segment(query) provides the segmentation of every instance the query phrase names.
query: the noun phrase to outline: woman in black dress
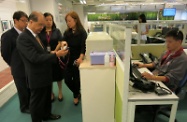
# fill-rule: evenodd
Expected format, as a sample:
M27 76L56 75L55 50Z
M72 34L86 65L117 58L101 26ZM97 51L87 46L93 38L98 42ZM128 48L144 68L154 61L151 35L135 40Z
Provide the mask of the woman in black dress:
M45 20L46 20L44 29L43 29L39 35L40 38L47 50L47 51L51 52L49 51L56 51L60 49L60 41L62 41L62 35L60 31L56 26L53 19L53 15L49 13L44 13ZM57 63L53 65L53 81L57 81L58 86L59 90L58 95L58 100L61 101L63 100L62 89L62 81L64 76L63 75L62 69L60 67L58 61ZM51 95L51 100L54 101L55 97L53 91Z
M67 41L66 42L69 47L70 56L69 57L69 62L65 71L65 82L69 88L73 93L74 99L73 101L75 105L78 105L79 101L80 93L80 80L79 67L80 63L82 63L85 53L86 49L86 45L85 43L87 36L87 34L80 21L79 17L76 12L72 11L67 14L65 18L67 25L67 30L64 32L63 41Z

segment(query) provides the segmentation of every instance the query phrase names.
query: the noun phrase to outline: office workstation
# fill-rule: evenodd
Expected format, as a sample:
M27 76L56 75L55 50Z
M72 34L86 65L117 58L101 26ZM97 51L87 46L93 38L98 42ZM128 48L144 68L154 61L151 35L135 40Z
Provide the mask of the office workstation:
M64 82L62 86L64 98L62 104L56 99L52 106L54 106L53 111L62 114L62 118L58 121L77 122L174 122L176 118L180 122L185 122L186 118L185 114L187 110L184 100L181 102L181 98L173 91L168 88L165 83L157 80L149 80L140 76L137 81L131 79L132 69L131 64L138 62L143 63L145 59L142 58L140 54L145 55L144 57L156 57L159 59L163 53L167 50L166 41L166 35L169 31L174 30L181 31L184 36L182 47L187 48L187 22L186 1L184 0L178 2L178 0L174 1L142 0L129 1L119 0L114 1L110 0L55 0L56 1L49 0L50 5L46 4L44 8L40 6L46 0L26 0L26 3L13 2L11 5L15 3L14 8L18 7L22 6L25 11L29 14L33 10L38 10L43 12L50 11L54 16L54 20L62 35L66 28L65 16L68 11L73 10L77 12L86 31L87 31L86 48L85 58L79 67L80 73L81 98L79 106L72 105L72 95ZM18 96L12 97L17 91L12 79L11 82L2 89L0 87L0 117L3 122L11 122L13 119L22 122L29 121L28 116L22 116L20 112L11 113L13 107L16 112L15 102ZM2 28L8 24L8 29L11 24L11 18L8 16L14 12L7 10L7 14L1 11L0 21L1 19L2 21L0 25ZM140 88L133 85L137 83L142 84L143 80L147 83L154 83L155 89L146 92ZM158 85L170 91L168 94L158 95L156 89ZM136 69L140 74L140 75L146 72L153 74L149 68L144 67L142 68L136 67ZM167 111L165 111L169 117L159 116L160 107L166 107ZM139 16L144 13L147 19L146 23L139 22ZM4 8L4 10L8 8L2 1L0 6ZM6 26L5 29L0 29L0 35L6 31ZM53 89L57 94L57 86L54 84ZM5 117L6 113L10 113L11 118ZM186 94L186 88L182 89ZM151 110L146 109L147 105ZM6 108L11 109L8 112ZM151 58L146 61L150 62ZM51 5L55 6L54 9Z
M116 63L115 70L113 70L115 73L115 80L113 81L108 80L109 83L115 84L115 96L114 108L115 106L114 113L114 119L117 121L125 121L130 122L135 121L135 114L136 106L141 105L171 105L171 108L170 117L168 120L169 122L173 122L175 119L178 103L179 98L174 93L166 95L160 96L155 93L155 91L151 92L145 93L132 87L129 80L130 66L129 67L130 62L129 62L131 58L133 62L141 61L139 54L143 52L150 52L157 56L158 58L166 49L166 48L164 44L133 44L132 46L131 42L132 36L133 26L131 25L127 27L123 25L124 26L120 26L119 24L114 24L109 22L105 25L103 30L106 30L106 32L93 32L97 35L96 33L101 34L106 35L106 33L113 39L113 47L114 51L116 54ZM82 70L82 74L87 70L87 72L91 72L91 70L100 68L105 71L101 68L106 67L101 65L91 65L90 61L86 60L82 65L80 68ZM169 89L162 82L154 81L152 82L158 83L162 87ZM144 71L151 72L146 68L141 68L139 70L142 74ZM85 115L88 120L89 116L90 118L95 117L90 114L83 114L83 119ZM97 88L98 86L93 89L92 94L94 90L98 92L99 88ZM94 48L94 45L92 48L97 50L97 43ZM85 86L86 87L84 84L85 80L82 83L83 90ZM82 79L84 79L88 76L85 76L81 75ZM83 101L82 103L83 107L87 105ZM93 77L97 75L97 73L90 73L94 76ZM103 81L103 82L99 84L101 85L106 82ZM88 110L83 109L83 113ZM98 121L103 121L98 118L97 122ZM82 92L84 98L84 90ZM108 88L109 87L105 87L104 90ZM88 39L91 37L92 33L91 33L89 38ZM155 50L156 47L159 50ZM88 95L89 97L89 93L85 93ZM93 83L87 82L88 83L92 84ZM105 50L103 49L103 51L107 51ZM105 75L108 77L106 73ZM102 51L102 48L101 50L98 51ZM110 103L112 106L113 104ZM90 57L89 60L91 60ZM98 76L100 75L99 73ZM94 83L96 86L95 82Z

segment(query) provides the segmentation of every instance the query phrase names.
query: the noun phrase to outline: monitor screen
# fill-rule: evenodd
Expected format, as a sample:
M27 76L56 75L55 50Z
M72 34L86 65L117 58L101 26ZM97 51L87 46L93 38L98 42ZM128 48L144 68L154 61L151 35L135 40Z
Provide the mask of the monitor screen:
M175 16L176 12L176 9L174 8L166 8L164 9L163 10L163 16Z

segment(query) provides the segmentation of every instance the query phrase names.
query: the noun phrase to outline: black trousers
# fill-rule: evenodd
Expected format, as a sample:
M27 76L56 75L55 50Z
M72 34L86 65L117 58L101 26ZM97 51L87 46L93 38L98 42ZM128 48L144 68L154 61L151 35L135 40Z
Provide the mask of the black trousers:
M30 89L29 89L26 81L26 77L19 77L13 76L14 81L16 86L19 99L20 105L20 109L23 113L24 110L29 109L30 94Z
M73 93L74 98L77 98L80 93L80 75L79 68L76 66L68 66L66 70L65 71L65 83L66 83L68 87Z
M47 118L50 116L51 112L51 95L52 85L48 85L50 86L40 87L42 88L31 89L31 94L30 107L32 122L42 122L42 119Z

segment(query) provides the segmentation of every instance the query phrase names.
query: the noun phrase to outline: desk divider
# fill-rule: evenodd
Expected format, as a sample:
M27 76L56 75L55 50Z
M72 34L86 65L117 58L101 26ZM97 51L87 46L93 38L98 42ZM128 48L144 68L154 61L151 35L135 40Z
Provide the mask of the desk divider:
M119 41L124 42L123 48L122 50L120 46L120 49L114 50L116 54L116 92L115 109L115 121L118 122L127 122L128 114L128 103L129 85L129 73L130 65L131 47L131 38L132 28L127 28L127 27L115 24L108 24L104 27L107 28L108 25L109 27L109 35L113 34L112 33L112 31L116 31L116 28L118 28L122 38ZM104 30L106 30L105 28ZM121 33L122 32L124 33Z

